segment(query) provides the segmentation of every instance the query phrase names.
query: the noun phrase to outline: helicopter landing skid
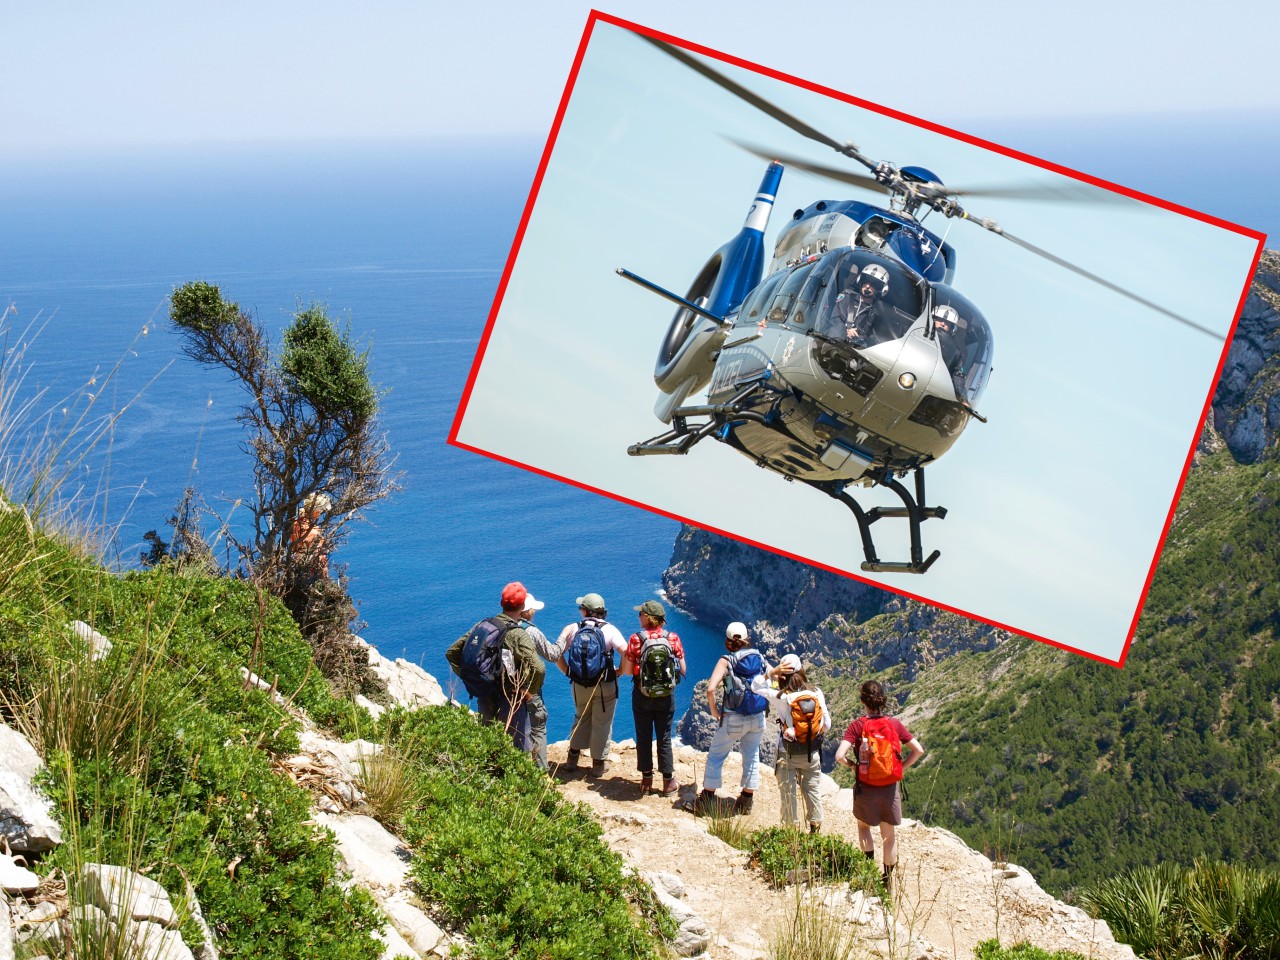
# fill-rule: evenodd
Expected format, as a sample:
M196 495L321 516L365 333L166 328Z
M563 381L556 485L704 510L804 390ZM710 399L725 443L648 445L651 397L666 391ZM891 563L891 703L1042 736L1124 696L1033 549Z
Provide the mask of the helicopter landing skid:
M759 381L754 379L744 386L729 401L718 404L683 406L674 411L672 418L672 429L646 441L628 446L627 453L631 456L662 455L684 455L690 448L720 427L726 420L749 421L771 426L769 416L754 411L743 409L743 404L761 389ZM706 415L710 420L690 425L687 418Z
M915 497L886 468L882 468L877 475L871 477L876 485L885 487L897 494L903 503L903 507L875 507L865 510L842 484L829 481L803 481L850 507L858 524L866 559L861 565L862 571L924 574L940 556L940 550L933 550L926 559L923 554L920 526L925 519L944 519L947 512L945 507L926 507L923 468L915 468ZM909 562L880 561L876 552L870 526L881 518L903 518L909 521L911 558Z

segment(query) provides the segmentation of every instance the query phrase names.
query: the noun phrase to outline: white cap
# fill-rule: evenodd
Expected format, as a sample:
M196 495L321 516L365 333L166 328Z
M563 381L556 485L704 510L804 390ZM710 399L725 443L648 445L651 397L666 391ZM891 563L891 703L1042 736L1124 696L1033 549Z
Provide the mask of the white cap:
M521 612L528 612L541 610L545 607L545 603L536 599L532 594L527 594L525 602Z
M802 663L799 657L795 654L786 654L780 659L777 669L780 672L791 673L803 669Z
M748 637L748 630L744 623L735 621L729 624L726 629L726 639L739 639L746 640Z

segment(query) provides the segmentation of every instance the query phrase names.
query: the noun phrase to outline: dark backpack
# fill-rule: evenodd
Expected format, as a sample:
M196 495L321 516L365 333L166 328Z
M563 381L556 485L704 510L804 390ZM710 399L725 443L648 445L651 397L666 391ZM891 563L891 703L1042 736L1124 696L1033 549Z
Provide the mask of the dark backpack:
M472 698L489 699L497 697L502 691L502 680L504 673L502 658L502 641L508 631L519 625L500 617L494 617L482 621L473 628L462 649L457 672L469 694Z
M729 666L721 683L720 690L721 711L729 710L746 715L753 715L765 712L768 708L769 702L765 697L751 689L751 680L764 672L764 660L754 648L748 648L728 655Z
M673 693L678 682L678 662L670 643L667 632L663 631L656 637L647 637L643 640L639 656L637 683L640 693L651 698L660 698L669 696Z
M602 680L614 680L612 652L603 632L604 621L590 619L582 621L563 654L571 681L584 686L594 686Z

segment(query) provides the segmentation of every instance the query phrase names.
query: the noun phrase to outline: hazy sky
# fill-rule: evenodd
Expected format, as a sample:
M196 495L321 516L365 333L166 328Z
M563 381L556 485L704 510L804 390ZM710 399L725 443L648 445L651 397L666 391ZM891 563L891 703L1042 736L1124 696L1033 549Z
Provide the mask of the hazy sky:
M0 96L0 124L6 152L151 143L331 137L423 137L485 133L543 133L550 124L590 7L581 3L533 4L504 0L475 3L280 1L196 5L146 0L112 3L4 4L0 19L5 54ZM950 124L981 117L1079 115L1280 108L1274 45L1280 15L1267 0L1223 2L1078 0L1069 6L1022 3L931 2L891 5L829 0L793 5L743 0L622 0L602 10L908 112Z

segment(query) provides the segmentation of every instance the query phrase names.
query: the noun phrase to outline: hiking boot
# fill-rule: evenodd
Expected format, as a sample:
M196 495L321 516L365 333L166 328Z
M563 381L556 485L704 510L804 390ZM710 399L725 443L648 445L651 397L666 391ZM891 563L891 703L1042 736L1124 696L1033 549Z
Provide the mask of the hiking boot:
M569 749L567 756L566 765L571 769L576 769L579 764L580 755L581 751L572 749Z
M749 815L752 811L753 806L754 794L750 792L744 792L735 799L733 806L733 815Z
M649 775L641 777L640 788L642 796L647 796L652 791L653 783L653 778Z
M596 778L600 778L606 775L609 770L609 764L607 760L593 761L591 768L591 775Z
M661 792L663 796L670 796L678 793L679 789L679 782L674 778L666 778L664 780Z
M890 889L893 874L896 864L886 864L883 869L882 876L882 883L886 889Z
M819 834L821 827L821 823L814 823L810 822L809 825L809 834Z
M694 815L701 817L718 815L721 811L721 802L714 790L703 789L696 797L693 806Z

